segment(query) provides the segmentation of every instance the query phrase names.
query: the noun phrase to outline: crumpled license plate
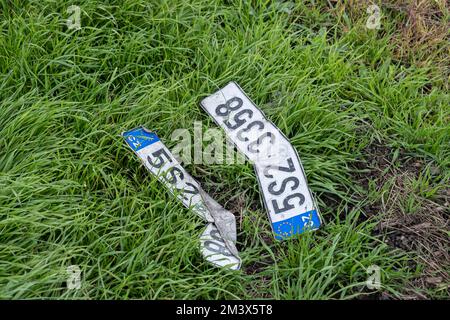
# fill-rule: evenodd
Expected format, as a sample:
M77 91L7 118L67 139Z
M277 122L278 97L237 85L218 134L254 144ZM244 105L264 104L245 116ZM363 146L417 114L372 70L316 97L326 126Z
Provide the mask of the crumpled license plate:
M189 208L208 223L206 228L200 238L200 245L203 256L210 262L217 266L229 268L235 270L240 269L241 261L238 252L235 246L236 240L236 223L234 215L226 210L206 193L195 179L191 177L162 142L155 133L141 127L123 133L122 135L130 148L134 151L147 168L174 195L183 203L185 207Z

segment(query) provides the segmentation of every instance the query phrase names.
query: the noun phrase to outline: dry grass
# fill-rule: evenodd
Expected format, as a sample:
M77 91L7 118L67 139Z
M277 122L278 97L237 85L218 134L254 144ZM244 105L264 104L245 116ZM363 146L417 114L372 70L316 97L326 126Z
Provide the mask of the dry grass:
M414 213L404 212L402 204L415 192L411 187L412 183L416 178L414 173L406 171L393 177L393 183L389 189L388 196L382 206L381 210L384 214L379 226L379 230L387 235L387 243L395 247L414 252L417 256L419 261L424 267L420 276L413 280L414 284L410 286L416 290L406 289L404 298L428 298L416 288L420 288L425 292L430 286L439 290L448 290L450 281L449 273L450 257L448 250L450 246L449 236L450 228L448 216L445 211L449 205L450 193L448 189L443 194L445 198L445 202L441 204L427 199L420 199L420 207Z
M367 19L367 14L366 10L369 5L376 4L380 7L382 14L382 23L388 21L394 26L394 31L391 35L391 40L394 50L394 57L407 64L413 64L421 67L426 66L438 71L439 76L442 76L442 83L448 88L450 73L448 59L450 54L449 37L450 22L449 17L449 11L450 5L448 1L444 0L383 0L379 1L359 0L352 0L344 1L334 0L328 2L335 14L341 19L344 14L348 16L352 22L362 21Z

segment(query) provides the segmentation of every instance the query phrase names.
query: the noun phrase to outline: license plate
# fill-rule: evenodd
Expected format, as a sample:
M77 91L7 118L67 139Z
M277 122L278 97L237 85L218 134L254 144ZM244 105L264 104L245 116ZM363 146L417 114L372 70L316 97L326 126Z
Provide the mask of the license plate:
M242 153L253 163L265 204L276 239L282 240L295 234L300 234L307 230L314 230L319 228L321 221L316 204L308 187L304 170L297 152L283 134L262 112L247 96L244 92L235 82L231 82L223 88L199 102L202 107L215 121L223 130L236 147Z
M203 233L200 238L201 251L207 260L217 266L226 266L232 269L239 269L241 262L235 247L236 235L235 217L228 211L224 209L208 195L202 190L200 184L193 178L188 173L174 157L167 147L161 141L156 134L142 127L122 133L128 145L138 156L148 170L176 196L184 205L185 207L189 208L208 223L206 229Z
M229 249L226 244L217 227L213 223L209 223L200 238L200 244L201 252L205 259L210 262L217 266L222 267L227 267L232 270L237 270L240 268L241 262L240 258Z

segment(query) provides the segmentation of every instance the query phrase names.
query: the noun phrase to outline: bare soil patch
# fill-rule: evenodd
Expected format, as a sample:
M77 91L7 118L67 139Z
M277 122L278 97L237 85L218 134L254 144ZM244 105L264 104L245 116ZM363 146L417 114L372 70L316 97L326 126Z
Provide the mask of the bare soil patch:
M394 157L395 152L388 146L379 144L371 144L364 151L366 161L361 161L357 164L358 174L354 177L367 191L370 183L376 182L376 191L382 195L380 200L366 206L362 209L369 216L380 215L381 219L374 233L385 237L386 243L393 247L410 252L418 259L411 261L411 268L415 268L419 262L424 267L420 276L415 279L405 291L404 299L427 299L426 290L431 288L449 291L450 285L449 273L450 269L450 225L449 221L450 191L448 185L440 190L433 199L429 199L415 195L414 183L425 169L425 161L407 156L403 150ZM412 211L407 209L411 199L415 200ZM435 172L439 172L437 168L432 168Z

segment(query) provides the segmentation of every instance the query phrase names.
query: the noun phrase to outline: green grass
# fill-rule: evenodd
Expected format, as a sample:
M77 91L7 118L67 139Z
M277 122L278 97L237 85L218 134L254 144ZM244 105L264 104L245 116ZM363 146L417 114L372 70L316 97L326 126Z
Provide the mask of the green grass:
M376 140L440 168L439 177L423 176L416 187L422 197L431 199L449 182L449 95L425 67L406 66L394 60L388 38L395 32L387 22L379 32L357 27L341 34L330 15L315 0L296 5L290 15L270 2L242 1L77 1L82 10L80 31L66 29L67 5L59 1L0 1L0 9L0 298L181 299L254 298L300 299L353 298L375 293L365 287L368 266L377 264L382 270L382 291L399 297L413 276L420 274L421 265L414 269L407 267L414 254L393 249L372 233L380 217L364 220L364 204L381 198L381 194L361 188L354 179L354 164L364 158L363 149ZM170 196L142 166L123 141L119 133L140 125L155 131L170 148L176 144L169 139L176 128L188 128L192 133L194 121L202 121L205 128L217 128L197 102L234 79L288 137L300 154L312 190L316 195L325 223L320 230L285 242L273 242L267 216L260 202L257 182L251 164L185 166L222 205L229 206L236 195L244 194L242 223L237 232L244 270L235 272L214 268L202 259L197 245L204 223ZM82 269L82 289L68 291L66 268L74 263ZM429 297L447 297L444 291L431 291Z

